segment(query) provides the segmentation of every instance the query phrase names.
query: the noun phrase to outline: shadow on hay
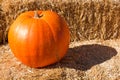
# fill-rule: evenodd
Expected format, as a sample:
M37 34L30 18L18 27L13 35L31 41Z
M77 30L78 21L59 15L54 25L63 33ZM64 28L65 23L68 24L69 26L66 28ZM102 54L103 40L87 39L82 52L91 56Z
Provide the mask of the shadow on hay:
M84 45L72 48L69 48L67 55L58 63L52 65L47 67L48 68L55 68L59 67L63 68L67 67L68 68L73 68L77 70L80 70L85 71L89 69L93 66L101 63L106 61L110 59L117 54L117 52L114 48L106 46L95 44L91 44L93 45Z

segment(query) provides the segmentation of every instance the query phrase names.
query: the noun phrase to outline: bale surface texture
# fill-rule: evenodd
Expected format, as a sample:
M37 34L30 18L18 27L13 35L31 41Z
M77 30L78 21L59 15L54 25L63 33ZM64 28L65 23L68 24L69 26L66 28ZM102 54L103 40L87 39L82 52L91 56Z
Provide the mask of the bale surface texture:
M105 40L112 39L118 39L120 36L120 1L118 0L68 0L70 1L64 0L41 0L43 1L37 0L28 0L30 1L24 0L4 0L0 2L0 41L1 43L7 41L7 34L10 26L16 18L18 16L22 13L26 11L35 10L52 10L56 12L62 16L63 17L64 17L67 22L68 23L71 35L71 42L76 41L88 40L97 39L101 39Z

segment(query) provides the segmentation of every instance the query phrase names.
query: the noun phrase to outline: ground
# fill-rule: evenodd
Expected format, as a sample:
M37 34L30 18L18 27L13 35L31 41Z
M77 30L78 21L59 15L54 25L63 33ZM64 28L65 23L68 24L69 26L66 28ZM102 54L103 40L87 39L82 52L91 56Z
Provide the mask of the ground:
M4 45L0 45L0 80L120 80L120 41L119 39L117 40L105 40L107 41L99 40L95 40L76 42L71 42L66 56L58 63L42 68L37 69L33 68L31 68L23 64L17 59L15 58L10 49L8 44Z

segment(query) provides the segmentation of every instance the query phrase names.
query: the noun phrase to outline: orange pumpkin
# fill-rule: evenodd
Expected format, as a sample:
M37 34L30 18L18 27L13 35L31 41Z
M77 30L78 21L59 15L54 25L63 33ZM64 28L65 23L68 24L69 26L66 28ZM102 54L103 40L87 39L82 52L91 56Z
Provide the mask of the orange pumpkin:
M10 27L8 34L8 41L11 49L14 55L23 63L31 67L43 67L54 63L57 62L64 57L69 46L69 42L70 36L68 26L66 23L66 21L56 13L52 11L36 11L38 12L31 11L27 11L29 12L22 13L14 22Z

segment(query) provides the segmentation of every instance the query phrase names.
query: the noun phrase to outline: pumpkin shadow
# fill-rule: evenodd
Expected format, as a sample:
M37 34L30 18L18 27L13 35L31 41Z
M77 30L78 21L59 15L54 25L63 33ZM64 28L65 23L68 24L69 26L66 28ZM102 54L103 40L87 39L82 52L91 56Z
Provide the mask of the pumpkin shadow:
M69 48L67 54L61 61L57 63L47 67L47 68L51 68L62 67L60 68L64 67L73 68L77 70L80 70L85 71L89 69L93 66L101 63L105 61L110 59L117 54L117 52L114 48L107 46L105 46L97 44L93 44L91 45L86 45L78 46L73 48Z

